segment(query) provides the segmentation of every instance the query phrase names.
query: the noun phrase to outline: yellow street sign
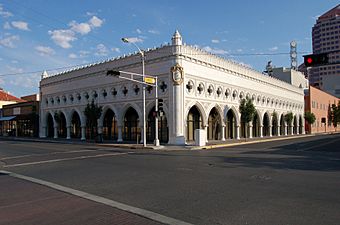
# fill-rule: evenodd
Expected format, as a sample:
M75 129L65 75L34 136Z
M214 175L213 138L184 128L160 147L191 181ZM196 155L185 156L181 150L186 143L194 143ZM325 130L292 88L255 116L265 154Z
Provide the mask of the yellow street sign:
M155 78L151 77L145 77L144 80L145 82L151 84L155 84L156 80Z

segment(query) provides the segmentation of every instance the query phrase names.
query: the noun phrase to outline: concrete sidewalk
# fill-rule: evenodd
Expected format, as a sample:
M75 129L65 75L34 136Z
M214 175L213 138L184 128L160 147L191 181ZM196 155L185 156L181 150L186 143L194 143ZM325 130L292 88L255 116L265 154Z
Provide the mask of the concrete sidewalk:
M246 139L242 138L237 140L235 139L231 139L224 141L209 141L206 146L195 146L193 142L183 146L169 145L167 144L159 146L155 146L149 143L145 148L142 144L124 143L120 143L105 141L101 143L90 142L73 139L68 140L64 139L38 138L4 137L0 137L0 140L6 140L13 141L17 140L20 141L50 143L73 144L78 144L98 146L114 148L133 149L158 150L166 151L183 150L192 150L213 149L241 145L257 143L282 140L302 138L311 136L320 135L326 135L340 133L340 132L330 133L310 134L298 135L278 136Z
M59 224L69 225L82 224L80 225L95 224L101 225L122 224L138 224L153 225L163 224L147 218L128 212L69 194L41 185L13 177L7 174L0 173L0 225L32 225L40 224L61 225Z

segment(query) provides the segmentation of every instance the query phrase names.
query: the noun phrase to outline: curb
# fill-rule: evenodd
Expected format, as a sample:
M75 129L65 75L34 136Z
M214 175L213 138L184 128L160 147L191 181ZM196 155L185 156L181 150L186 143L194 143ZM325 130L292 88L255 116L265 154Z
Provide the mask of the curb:
M315 134L309 134L307 135L291 136L280 138L263 139L251 141L234 143L219 144L206 146L202 146L192 147L191 150L208 150L217 148L230 147L234 146L251 144L267 142L282 140L285 140L294 139L307 137L316 136Z

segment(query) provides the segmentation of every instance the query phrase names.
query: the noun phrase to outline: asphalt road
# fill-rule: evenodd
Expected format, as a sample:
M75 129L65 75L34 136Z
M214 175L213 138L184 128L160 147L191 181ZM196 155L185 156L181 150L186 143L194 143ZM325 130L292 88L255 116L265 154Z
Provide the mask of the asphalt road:
M319 136L238 146L214 150L189 151L139 150L114 149L89 145L78 145L24 142L0 140L0 162L5 170L51 182L85 192L194 224L259 224L263 225L284 224L312 225L317 224L340 224L340 135L323 135Z

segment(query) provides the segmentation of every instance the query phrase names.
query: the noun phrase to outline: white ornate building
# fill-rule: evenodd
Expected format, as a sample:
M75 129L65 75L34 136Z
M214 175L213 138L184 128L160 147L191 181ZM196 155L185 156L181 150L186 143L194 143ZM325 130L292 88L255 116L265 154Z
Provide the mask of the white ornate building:
M164 114L159 121L159 134L161 142L172 144L185 144L194 140L194 130L198 128L205 129L207 134L207 141L218 140L227 141L232 138L238 139L244 137L247 132L248 138L304 133L304 96L303 89L269 76L264 75L254 70L229 60L214 55L195 47L183 44L181 36L177 30L172 38L172 44L152 49L145 50L145 73L158 77L158 97L164 100ZM41 96L40 137L80 138L84 141L87 137L86 120L84 110L88 102L93 101L103 107L103 113L98 122L98 131L103 133L104 138L119 141L131 141L142 140L143 119L142 88L141 84L105 75L109 69L138 73L142 72L141 59L139 52L129 55L120 57L78 68L51 76L44 74L40 84ZM148 87L146 93L147 139L152 142L155 133L153 112L155 104L155 89ZM257 113L246 132L238 108L242 98L249 98L253 100ZM294 118L291 124L286 124L284 117L289 112L293 114ZM60 117L54 117L57 112Z

